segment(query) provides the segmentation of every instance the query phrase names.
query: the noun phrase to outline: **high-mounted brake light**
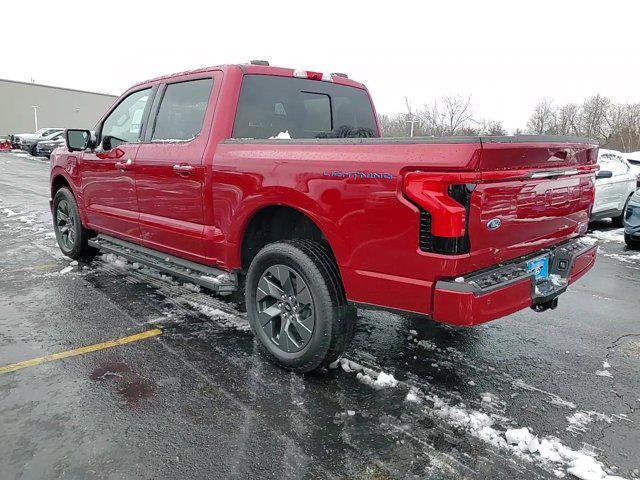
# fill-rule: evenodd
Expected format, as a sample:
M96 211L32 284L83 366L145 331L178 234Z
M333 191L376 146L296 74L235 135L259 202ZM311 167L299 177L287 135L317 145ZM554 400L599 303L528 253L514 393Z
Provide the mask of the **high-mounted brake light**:
M326 81L333 81L331 74L321 73L323 72L316 72L296 69L293 73L293 77L302 78L313 80Z

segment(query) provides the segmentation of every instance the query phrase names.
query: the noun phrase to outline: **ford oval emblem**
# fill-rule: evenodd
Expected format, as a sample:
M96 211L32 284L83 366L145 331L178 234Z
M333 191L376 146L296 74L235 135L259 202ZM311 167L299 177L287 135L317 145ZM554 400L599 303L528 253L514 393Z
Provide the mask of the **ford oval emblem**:
M501 221L499 218L495 218L490 220L487 222L487 228L490 230L495 230L501 226Z

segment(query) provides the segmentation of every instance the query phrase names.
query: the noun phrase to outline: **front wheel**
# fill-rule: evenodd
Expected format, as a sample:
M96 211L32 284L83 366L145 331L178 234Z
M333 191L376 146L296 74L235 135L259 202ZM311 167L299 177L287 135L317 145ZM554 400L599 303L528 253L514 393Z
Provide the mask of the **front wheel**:
M352 337L355 323L355 310L348 305L335 261L322 244L306 240L293 240L269 244L260 251L253 260L248 271L245 289L246 306L251 328L269 356L285 368L302 373L326 366L337 359L347 346Z
M59 247L64 255L77 260L90 260L95 256L96 250L88 245L89 233L83 226L81 221L77 204L73 194L68 188L61 188L55 193L53 204L53 211L54 229Z

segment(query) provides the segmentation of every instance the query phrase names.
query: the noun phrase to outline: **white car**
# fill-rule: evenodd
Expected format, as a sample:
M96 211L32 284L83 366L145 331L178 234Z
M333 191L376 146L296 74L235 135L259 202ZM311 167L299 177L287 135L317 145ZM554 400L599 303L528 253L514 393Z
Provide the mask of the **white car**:
M14 147L22 149L24 145L28 142L47 140L61 132L65 132L63 128L43 128L33 133L28 133L14 134L11 138L12 143Z
M637 175L633 172L631 167L620 152L612 150L600 149L598 159L600 169L596 176L596 189L594 205L591 215L591 220L598 220L610 217L615 227L623 227L623 215L629 198L635 193L637 184Z

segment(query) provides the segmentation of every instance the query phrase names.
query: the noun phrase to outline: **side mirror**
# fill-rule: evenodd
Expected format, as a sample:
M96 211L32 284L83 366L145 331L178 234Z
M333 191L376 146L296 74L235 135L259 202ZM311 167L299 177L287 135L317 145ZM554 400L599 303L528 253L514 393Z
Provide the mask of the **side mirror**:
M91 143L91 134L89 130L71 129L67 129L65 132L65 138L67 147L70 152L75 151L83 151L90 147Z

